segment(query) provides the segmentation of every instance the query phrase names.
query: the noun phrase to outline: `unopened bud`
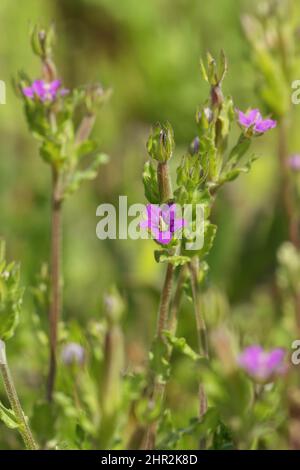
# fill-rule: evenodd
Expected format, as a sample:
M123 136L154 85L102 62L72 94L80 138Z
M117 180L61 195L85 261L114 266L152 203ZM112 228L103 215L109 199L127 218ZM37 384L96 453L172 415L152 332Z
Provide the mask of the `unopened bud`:
M175 144L174 141L174 134L171 125L167 123L163 125L159 123L153 128L153 131L148 140L147 145L147 149L150 156L154 159L161 163L167 162L172 156Z

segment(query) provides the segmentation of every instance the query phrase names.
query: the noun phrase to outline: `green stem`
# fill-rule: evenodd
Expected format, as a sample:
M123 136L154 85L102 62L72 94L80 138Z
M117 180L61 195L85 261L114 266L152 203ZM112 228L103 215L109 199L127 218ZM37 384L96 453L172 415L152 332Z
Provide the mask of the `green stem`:
M175 267L170 263L168 263L164 284L161 295L157 324L156 334L156 338L163 340L163 332L167 327L169 309L170 308L173 278ZM156 377L155 377L152 391L149 402L149 408L151 408L157 403L162 402L164 397L166 384L158 381ZM150 450L155 448L155 440L158 422L156 419L148 427L146 431L145 442L142 447L146 450Z
M0 339L0 370L3 380L6 393L11 407L19 424L19 428L18 429L28 450L38 450L38 447L34 439L21 406L14 383L10 372L6 357L6 350L5 343Z
M170 263L168 263L163 287L160 300L160 304L158 314L156 333L155 338L164 341L163 334L164 330L168 327L168 319L171 301L172 289L175 267ZM169 202L173 197L171 178L170 178L168 162L159 162L157 166L157 177L161 204ZM149 406L150 410L156 403L162 403L164 397L166 384L159 381L155 376L152 391L149 400ZM142 446L147 450L155 448L155 441L158 421L157 419L151 423L146 430L145 439Z
M157 173L158 183L160 195L160 200L161 204L169 202L173 197L172 187L170 178L168 162L162 162L164 163L159 162L157 168Z
M209 358L208 343L207 333L205 321L201 311L199 293L198 273L199 269L199 261L197 257L194 257L189 265L191 277L191 284L193 300L195 314L197 333L199 354L204 357L208 359ZM201 382L199 385L199 414L200 420L207 411L208 406L207 403L207 398L204 385ZM205 448L205 441L201 440L200 444L200 448Z
M182 297L183 287L186 279L187 273L186 265L185 265L181 267L180 272L178 278L177 285L173 299L171 304L169 320L168 325L168 330L170 331L172 335L175 335L177 330L178 318L178 312L180 308ZM170 350L170 356L171 354L172 350L171 352Z
M48 401L52 401L56 375L57 353L57 347L58 325L60 317L61 303L61 272L61 210L62 204L59 187L59 175L56 169L53 168L52 201L52 213L51 236L51 300L49 316L50 338L50 351L49 368L47 388L47 397Z

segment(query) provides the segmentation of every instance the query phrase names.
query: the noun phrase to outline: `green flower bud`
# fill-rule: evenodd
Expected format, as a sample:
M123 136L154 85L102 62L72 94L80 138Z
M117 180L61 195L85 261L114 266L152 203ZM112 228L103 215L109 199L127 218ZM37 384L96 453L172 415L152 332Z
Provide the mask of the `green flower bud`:
M172 156L175 144L174 141L174 133L171 124L167 123L163 125L159 123L153 128L153 131L148 140L147 145L147 150L150 156L157 161L161 163L167 162Z
M51 57L54 43L55 39L55 34L54 25L52 24L47 30L41 28L37 25L33 26L30 33L31 45L34 53L44 60L45 59Z

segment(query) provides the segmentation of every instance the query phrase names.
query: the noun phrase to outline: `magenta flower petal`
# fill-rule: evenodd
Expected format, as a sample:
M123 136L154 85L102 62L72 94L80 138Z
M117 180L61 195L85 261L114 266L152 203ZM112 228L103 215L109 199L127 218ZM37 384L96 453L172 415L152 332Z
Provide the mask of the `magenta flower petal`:
M269 130L275 128L277 124L276 121L269 119L264 119L266 120L261 120L256 123L254 127L255 131L258 133L264 133Z
M48 101L54 101L58 95L63 96L70 92L66 89L60 89L61 85L61 80L57 79L50 82L46 82L43 80L38 79L32 83L31 87L27 87L22 90L24 95L31 99L36 98L43 102Z
M22 90L22 91L24 95L25 96L32 99L34 96L34 92L32 88L33 87L24 87Z
M169 244L171 242L173 234L169 231L159 231L159 234L157 238L156 239L159 243L164 244L162 245Z
M36 80L32 83L32 87L34 94L42 100L44 99L45 94L44 85L44 81L42 80Z
M297 154L290 156L288 160L289 165L290 169L294 170L295 171L299 171L300 169L300 154Z
M154 204L148 204L146 208L147 214L147 219L141 222L140 225L141 228L145 228L149 230L156 241L161 244L166 245L170 243L173 237L173 235L177 230L182 229L186 222L184 219L176 219L176 204L170 204L172 205L165 204L161 206Z
M57 79L53 81L48 84L49 88L50 91L52 92L56 92L61 85L61 80Z
M238 121L240 125L246 129L252 128L256 134L262 134L266 132L271 129L276 128L277 122L271 119L263 119L261 114L258 109L253 109L244 113L237 109L238 117Z
M182 218L183 219L178 219L174 220L173 229L174 233L175 232L184 228L187 224L186 220Z
M285 373L287 366L285 363L285 350L281 348L276 348L268 352L263 350L262 346L254 345L253 346L247 347L239 357L238 360L239 365L251 376L256 380L266 382L274 379L274 377Z
M261 118L261 115L258 109L255 109L251 110L247 111L249 112L243 113L242 111L238 110L238 117L239 123L243 126L247 128L251 126L255 123L257 119Z
M64 96L70 93L70 90L65 88L62 88L59 92L60 96Z

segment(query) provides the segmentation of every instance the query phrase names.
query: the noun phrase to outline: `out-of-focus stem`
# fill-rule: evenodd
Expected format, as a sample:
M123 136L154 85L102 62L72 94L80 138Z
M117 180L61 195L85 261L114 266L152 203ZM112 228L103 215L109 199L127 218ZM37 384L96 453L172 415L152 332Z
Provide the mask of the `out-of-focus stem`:
M175 335L177 330L178 318L178 314L181 304L183 289L184 284L186 279L187 273L186 265L185 265L181 267L174 296L172 300L171 305L168 326L168 330L172 333L170 334ZM170 351L170 355L171 353L173 351Z
M30 450L38 450L38 447L34 439L21 406L14 383L10 372L6 357L5 344L1 339L0 342L0 369L1 375L3 379L5 389L10 405L14 413L19 425L18 429L21 435L27 449Z
M174 271L174 266L169 262L167 269L163 288L161 296L157 323L156 338L163 340L163 332L167 327L168 314L170 306ZM154 381L153 390L149 401L150 407L158 402L162 402L164 396L166 384L158 381L155 376ZM149 426L146 431L145 442L143 446L146 450L152 450L155 446L155 440L158 422L155 419Z
M208 359L209 358L208 343L206 326L203 314L202 314L200 306L199 289L198 277L199 265L199 259L195 256L191 261L189 265L191 278L191 284L193 300L195 315L197 332L199 353L202 357L203 356ZM207 410L207 398L204 385L201 382L199 385L199 415L200 419L203 417ZM200 443L200 447L203 448L205 447L205 442L201 441Z
M51 208L52 212L51 237L51 299L49 317L50 339L50 353L49 370L47 388L47 397L50 402L52 399L55 382L57 363L57 345L58 323L60 318L61 300L61 246L61 217L62 201L59 192L59 175L56 169L53 167L52 190L52 204Z
M298 225L299 221L297 212L294 201L292 184L289 171L287 157L288 152L287 145L287 126L286 119L282 118L279 124L279 131L278 154L280 164L282 181L281 182L282 191L282 195L288 226L289 237L290 241L294 244L296 248L300 249L299 229Z
M94 126L96 118L95 114L91 113L88 113L82 120L76 133L75 141L77 145L84 141L88 138Z
M282 196L288 227L289 239L298 250L300 250L299 223L298 209L295 205L295 199L293 195L293 188L288 166L287 157L288 153L287 144L287 125L286 118L282 118L279 124L278 158L280 163L282 182L281 180ZM294 303L296 316L296 320L299 331L300 329L300 292L294 292Z

